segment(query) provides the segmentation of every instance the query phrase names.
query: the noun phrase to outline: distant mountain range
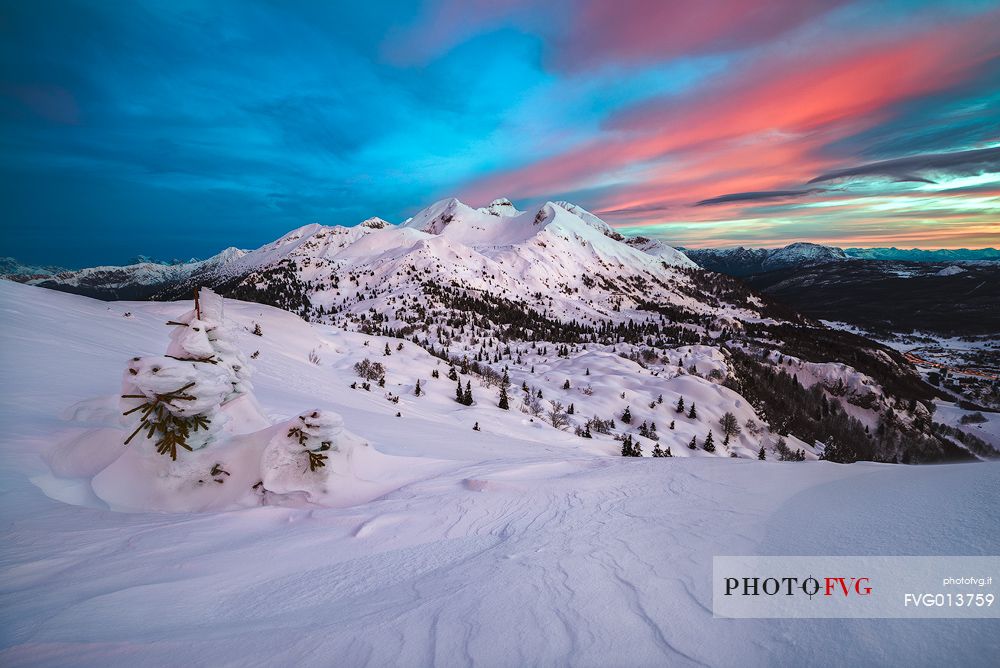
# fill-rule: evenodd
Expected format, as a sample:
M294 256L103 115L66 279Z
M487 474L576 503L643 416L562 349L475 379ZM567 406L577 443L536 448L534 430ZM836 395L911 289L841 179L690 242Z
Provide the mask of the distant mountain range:
M742 277L793 267L816 265L825 263L858 260L895 261L931 263L978 262L1000 262L1000 250L992 248L976 249L941 249L937 250L882 248L842 248L805 242L798 242L779 248L757 248L735 247L695 249L680 248L686 255L704 268L733 276Z
M737 277L742 277L788 267L817 264L851 260L842 249L804 242L799 242L780 248L769 249L759 248L733 247L729 248L680 249L692 260L703 268Z
M1000 262L924 262L853 259L849 261L791 266L741 277L748 285L808 316L825 320L844 322L878 333L921 331L947 335L993 335L1000 330Z
M986 335L1000 331L1000 252L995 248L943 250L880 248L840 248L808 243L794 243L780 249L746 248L681 249L703 268L740 278L751 287L811 317L848 323L870 330L884 333L917 330L949 335Z
M0 257L0 276L42 277L68 271L67 269L52 265L40 266L26 265L11 257Z
M245 255L246 251L235 248L228 248L220 253L205 260L194 260L178 263L164 263L138 258L138 262L122 266L101 266L69 271L58 267L34 267L22 265L12 258L0 258L0 276L16 281L107 300L140 300L149 298L168 286L196 279L216 272L232 261Z
M924 262L953 262L1000 261L1000 250L993 248L971 249L940 249L936 250L914 249L901 249L893 248L848 248L843 250L849 257L861 259Z

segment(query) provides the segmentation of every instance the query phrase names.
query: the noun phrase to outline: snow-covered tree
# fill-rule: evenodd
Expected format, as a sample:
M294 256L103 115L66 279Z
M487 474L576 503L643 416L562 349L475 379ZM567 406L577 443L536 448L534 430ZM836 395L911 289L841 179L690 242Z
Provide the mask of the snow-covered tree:
M331 473L335 473L337 467L331 467L331 457L337 457L343 462L338 468L347 468L350 454L345 449L348 444L342 443L343 421L338 414L317 409L304 412L283 424L267 444L261 458L261 486L270 493L279 494L305 493L310 499L327 493Z
M566 428L569 424L569 420L568 415L565 410L562 403L558 401L551 401L548 416L549 420L553 427L560 429Z
M223 405L251 392L250 369L245 358L233 342L226 328L222 298L210 290L201 289L194 309L167 323L173 327L165 356L133 357L124 373L121 397L123 421L131 431L124 444L133 444L136 438L153 442L157 452L176 460L180 449L192 451L205 447L217 439L228 419L221 411Z

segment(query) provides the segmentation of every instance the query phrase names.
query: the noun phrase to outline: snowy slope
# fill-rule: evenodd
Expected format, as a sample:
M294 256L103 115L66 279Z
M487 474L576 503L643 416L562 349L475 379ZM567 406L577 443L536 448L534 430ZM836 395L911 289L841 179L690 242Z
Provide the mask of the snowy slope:
M475 386L476 405L464 408L447 399L454 384L430 376L438 361L409 343L383 357L383 345L400 341L307 324L287 313L257 304L226 303L240 347L257 355L254 388L266 417L277 422L311 406L335 412L380 458L337 508L266 506L197 514L111 513L87 489L87 477L65 478L95 462L67 460L67 443L97 429L118 429L106 400L119 392L121 372L130 356L161 351L169 329L163 325L191 303L106 303L15 284L0 284L3 449L0 453L0 515L7 530L0 551L4 587L0 600L0 662L4 665L510 665L985 665L1000 652L994 621L804 620L726 620L711 616L711 556L721 554L997 554L1000 544L996 507L1000 500L1000 468L992 464L931 467L763 462L710 457L618 458L611 438L579 439L519 412L495 409L489 388ZM720 409L751 410L725 389L687 373L666 378L607 351L588 350L517 377L557 394L564 376L574 380L564 397L618 405L617 392L648 398L654 388L665 393L663 406L631 405L638 416L660 420L676 419L681 444L694 425L675 415L669 403L682 391L714 418ZM371 392L349 389L352 362L368 354L388 366L387 387ZM691 363L705 371L726 366L715 349L673 350L668 365ZM414 397L413 384L420 377L427 394Z

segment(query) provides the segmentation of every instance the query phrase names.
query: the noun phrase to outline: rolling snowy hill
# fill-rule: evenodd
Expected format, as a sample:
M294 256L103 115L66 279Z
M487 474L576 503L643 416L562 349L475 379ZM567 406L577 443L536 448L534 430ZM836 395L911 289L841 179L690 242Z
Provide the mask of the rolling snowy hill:
M227 301L224 312L232 340L257 370L250 378L262 418L277 426L313 408L341 415L355 453L349 469L335 467L322 500L256 493L238 467L256 453L253 439L207 446L195 461L216 461L230 476L201 485L225 506L190 505L197 494L173 496L172 513L146 512L132 504L165 483L125 468L116 487L106 484L143 442L122 448L121 380L132 356L159 354L190 303L103 302L11 283L0 283L3 450L0 454L0 515L7 529L0 551L4 587L0 597L0 661L5 665L328 664L357 665L727 665L915 663L982 665L1000 651L993 620L717 620L711 613L711 557L720 554L997 554L998 467L994 464L915 467L811 461L813 448L790 437L790 445L810 451L804 463L756 459L757 444L772 444L767 431L742 430L732 444L739 459L686 448L690 435L701 439L727 409L744 419L762 418L749 401L709 377L732 364L718 347L684 346L664 351L665 363L643 366L595 344L562 356L521 345L522 365L511 365L512 411L495 406L497 388L472 372L474 405L458 405L446 362L409 341L304 322L295 315L260 304ZM620 442L596 432L589 440L555 428L545 418L516 410L521 381L587 411L614 416L628 402L634 419L614 429L635 434L638 421L656 420L662 447L672 446L674 458L648 458L653 441L640 436L646 458L619 457ZM872 389L872 380L841 367L778 358L814 388L844 380L845 392ZM360 389L353 365L367 357L385 364L385 386ZM678 413L673 405L680 395L698 404L698 418Z

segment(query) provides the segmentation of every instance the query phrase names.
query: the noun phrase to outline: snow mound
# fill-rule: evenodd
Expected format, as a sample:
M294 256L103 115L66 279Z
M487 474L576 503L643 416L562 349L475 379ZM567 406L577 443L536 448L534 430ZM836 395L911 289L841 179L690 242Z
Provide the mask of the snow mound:
M370 489L388 467L376 461L359 479L355 449L366 445L345 430L340 414L317 408L272 425L262 412L249 383L250 368L234 340L234 332L225 319L223 299L208 289L202 289L197 307L167 322L173 327L166 354L131 358L124 373L119 411L114 411L112 397L80 402L69 411L69 417L88 420L95 426L57 444L45 457L55 478L89 479L93 495L111 509L121 511L202 512L263 505L335 505L352 502L358 490Z
M956 265L951 265L935 273L935 275L943 277L956 275L966 273L967 270L963 268Z

